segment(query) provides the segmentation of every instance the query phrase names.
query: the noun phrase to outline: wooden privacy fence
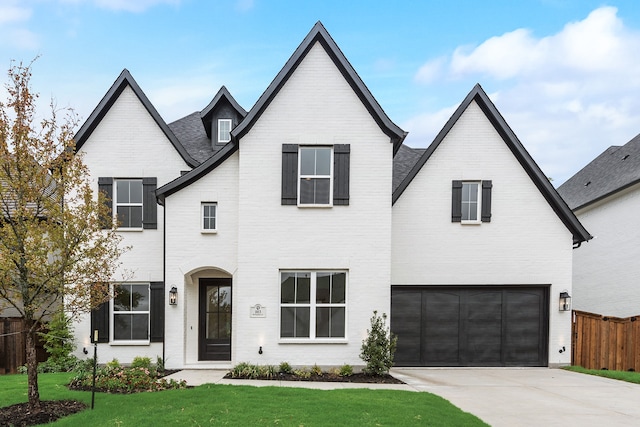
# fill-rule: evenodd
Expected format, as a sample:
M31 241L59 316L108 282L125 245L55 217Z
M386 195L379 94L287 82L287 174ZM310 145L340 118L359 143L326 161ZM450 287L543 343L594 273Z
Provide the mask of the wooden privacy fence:
M18 367L26 364L25 338L25 334L22 332L26 330L24 319L20 318L11 317L9 318L0 318L0 374L17 373ZM47 355L40 341L39 336L36 339L36 350L38 362L46 361Z
M579 311L573 311L572 335L573 339L572 348L572 364L581 366L588 369L602 369L640 372L640 316L636 316L625 318L608 317L591 313Z

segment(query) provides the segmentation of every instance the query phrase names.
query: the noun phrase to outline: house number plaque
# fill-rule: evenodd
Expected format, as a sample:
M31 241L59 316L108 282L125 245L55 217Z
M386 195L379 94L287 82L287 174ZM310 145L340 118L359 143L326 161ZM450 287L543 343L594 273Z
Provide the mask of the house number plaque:
M250 307L250 317L255 318L266 318L266 307L259 304Z

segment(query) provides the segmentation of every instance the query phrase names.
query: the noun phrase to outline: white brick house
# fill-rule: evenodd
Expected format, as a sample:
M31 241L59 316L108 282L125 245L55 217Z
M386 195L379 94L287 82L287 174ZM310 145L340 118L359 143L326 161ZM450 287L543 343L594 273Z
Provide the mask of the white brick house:
M166 126L129 73L124 71L77 135L79 151L84 152L95 183L111 195L113 212L119 216L125 243L133 246L123 261L130 274L116 279L126 291L76 326L79 348L90 346L91 331L99 330L99 353L103 362L114 357L125 363L135 356L163 357L168 368L227 367L240 362L333 366L345 364L360 365L359 350L374 310L391 314L391 328L399 335L398 364L465 366L540 366L569 363L569 352L558 353L557 349L570 346L570 316L557 310L559 291L571 291L572 246L590 237L558 196L479 86L475 87L428 150L414 150L401 144L406 134L388 118L322 25L317 23L250 111L246 112L223 87L206 108ZM177 303L169 304L172 289Z

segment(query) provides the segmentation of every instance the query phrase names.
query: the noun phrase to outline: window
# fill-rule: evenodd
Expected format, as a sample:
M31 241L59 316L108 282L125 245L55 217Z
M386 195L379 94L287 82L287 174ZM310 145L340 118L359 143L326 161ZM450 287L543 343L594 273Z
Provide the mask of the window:
M470 223L491 222L491 205L492 181L487 180L481 181L452 181L452 222Z
M328 206L349 205L350 144L336 144L332 146L300 146L296 144L282 144L282 176L281 205L308 206Z
M217 207L217 203L211 202L202 202L202 231L209 232L216 231L216 223Z
M115 179L111 177L99 177L98 182L99 191L105 196L104 202L108 210L108 215L103 219L103 228L112 228L114 205L116 217L120 223L119 228L144 229L157 229L157 206L155 192L157 185L157 177L145 177L141 179Z
M218 119L218 134L217 143L228 143L231 139L230 131L231 131L232 119Z
M142 180L116 180L116 214L118 222L118 228L142 228L143 202L143 187Z
M331 205L332 171L332 147L301 147L299 155L300 162L299 169L300 173L299 180L299 195L298 199L300 205Z
M346 310L346 272L281 272L281 338L345 338Z
M148 284L120 284L115 287L116 296L113 300L113 341L149 340L150 289Z

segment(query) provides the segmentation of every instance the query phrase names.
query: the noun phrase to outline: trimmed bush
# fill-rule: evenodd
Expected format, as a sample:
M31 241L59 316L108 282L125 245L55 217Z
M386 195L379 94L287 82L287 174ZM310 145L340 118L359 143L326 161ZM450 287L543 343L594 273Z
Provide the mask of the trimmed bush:
M360 358L366 363L366 367L362 370L365 374L380 376L388 374L389 370L393 365L393 360L395 352L397 339L390 331L386 324L387 315L384 313L380 317L375 310L371 319L371 329L367 330L367 338L363 341L361 349Z

